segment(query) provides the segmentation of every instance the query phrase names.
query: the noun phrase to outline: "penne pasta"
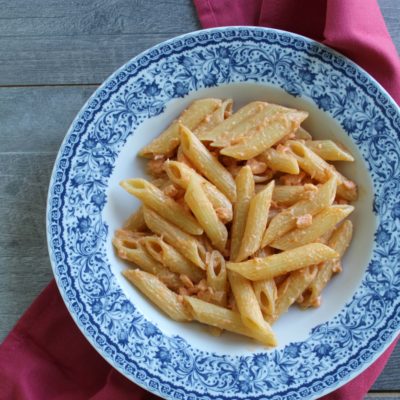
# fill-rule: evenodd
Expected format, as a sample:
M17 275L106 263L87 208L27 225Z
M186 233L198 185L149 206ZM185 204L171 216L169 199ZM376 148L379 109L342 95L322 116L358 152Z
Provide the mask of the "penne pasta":
M337 193L338 196L346 200L351 201L356 200L357 196L357 189L356 185L341 174L333 167L335 166L329 164L310 149L303 143L296 141L288 141L287 143L297 158L300 168L309 174L313 178L320 182L326 182L332 175L336 176L338 182Z
M346 161L353 162L354 160L353 156L347 151L336 143L331 140L309 140L304 144L323 159L329 161Z
M223 148L220 153L228 156L242 160L248 160L259 155L272 146L284 137L296 130L300 124L308 115L307 113L299 111L300 112L282 113L278 113L269 123L264 125L261 131L248 137L244 138L236 144Z
M308 288L306 297L304 301L301 305L304 307L314 306L319 306L320 302L320 294L331 278L335 271L340 270L340 259L335 259L324 262L320 267L317 274L317 275ZM338 228L337 227L328 241L328 245L336 251L341 259L343 256L349 245L352 237L353 226L350 220L345 220Z
M184 124L190 129L194 129L208 116L214 112L217 108L221 106L221 100L210 98L202 99L196 100L190 104L188 108L181 114L178 120L173 121L171 125L149 144L142 149L138 154L143 157L150 158L155 156L164 155L169 156L178 146L180 142L179 124Z
M312 137L310 133L302 127L300 126L296 132L295 131L295 135L296 139L301 140L312 140Z
M254 281L253 286L254 292L264 317L269 316L273 316L275 313L275 304L278 296L276 283L275 283L274 279L268 279L266 280Z
M252 332L257 332L259 335L266 334L270 336L270 344L275 343L275 338L270 326L264 319L252 286L250 281L249 281L240 275L232 271L228 271L228 277L237 307L244 325Z
M242 322L240 314L234 311L188 296L184 296L184 302L193 318L194 319L204 324L212 326L232 332L241 335L253 338L265 345L270 346L276 346L276 339L268 332L255 332L248 329Z
M143 207L143 213L146 224L149 229L158 236L162 236L165 241L176 249L185 257L191 261L197 266L202 269L205 269L205 254L206 252L204 246L196 239L161 217L154 211L147 207Z
M226 306L227 302L227 291L228 287L227 280L227 272L225 264L225 260L223 256L220 252L214 250L211 254L209 263L208 263L206 268L207 278L207 283L209 287L213 289L214 292L219 294L219 300L218 304L222 306Z
M208 116L206 116L204 120L194 129L193 128L193 133L200 138L205 135L209 132L214 128L222 123L226 119L230 117L232 113L233 99L228 99L223 101L220 107L217 108L213 113Z
M301 200L302 200L302 196L305 190L304 186L301 185L293 186L275 185L274 190L272 196L272 200L279 205L284 206L290 206ZM256 189L257 192L257 186Z
M336 190L336 178L332 176L325 184L320 186L316 192L312 192L308 200L301 200L283 211L274 217L269 224L262 240L261 247L268 245L273 241L290 231L292 229L296 227L296 222L297 218L307 215L313 216L324 209L330 206L334 201Z
M236 197L236 189L234 180L231 175L219 161L216 157L212 155L196 136L187 128L182 125L180 126L181 142L183 151L199 172L206 177L220 190L227 196L230 201L235 201Z
M338 253L326 245L319 243L313 243L302 246L263 258L256 258L246 261L237 263L233 262L227 262L226 266L228 270L237 272L247 279L255 281L258 280L271 279L276 277L298 269L323 262L338 257Z
M146 227L146 226L143 215L142 207L139 207L139 209L130 215L130 216L125 222L123 226L126 229L133 231L143 231Z
M239 109L238 111L234 113L228 118L218 125L213 129L207 132L203 132L199 135L199 139L203 141L215 141L220 138L223 137L237 127L243 121L249 118L262 111L267 107L267 103L256 101L257 102L252 102Z
M280 150L279 149L269 148L264 153L260 154L259 159L266 163L268 167L274 170L291 174L298 174L300 170L299 171L299 166L296 158L291 153Z
M252 172L250 166L245 166L240 171L236 177L235 181L237 189L237 199L234 206L233 220L231 230L231 238L230 259L234 261L237 257L242 239L245 230L247 217L251 199L254 194L254 181Z
M313 217L311 225L305 228L298 228L291 231L285 235L277 239L270 244L270 246L281 250L289 250L299 246L302 246L315 241L327 232L333 229L336 225L347 217L354 209L354 207L349 205L336 205L326 208Z
M275 182L271 181L265 188L251 199L250 203L243 236L238 254L235 261L242 261L259 250L261 243L267 224L270 205Z
M275 322L283 313L287 312L288 309L304 291L308 287L315 277L317 273L318 269L316 266L311 266L292 272L280 286L278 292L277 300L275 306L275 313L266 319L271 323Z
M197 283L204 278L204 273L194 264L184 257L172 246L164 242L162 238L155 236L148 236L139 240L140 244L142 244L149 255L171 271L178 274L183 274L190 278L192 282Z
M199 178L202 184L202 187L208 198L212 204L222 222L226 223L232 220L232 205L226 196L211 183L200 175L193 169L182 163L175 161L167 161L165 164L165 170L168 176L171 180L173 182L186 190L189 184L190 178L194 175Z
M160 216L173 223L185 232L195 235L201 235L203 230L197 221L177 203L173 199L166 195L159 189L149 182L143 179L128 179L121 182L120 185L131 194L139 199L147 206L157 212Z
M122 272L125 278L141 291L145 296L162 310L166 314L171 318L176 321L184 322L189 321L192 319L191 315L179 300L177 295L167 288L168 287L155 276L144 271L128 269Z
M224 252L226 247L228 236L228 232L226 227L219 219L210 201L207 197L202 187L201 182L195 175L192 175L186 190L185 196L184 198L186 203L189 207L211 242L219 251Z

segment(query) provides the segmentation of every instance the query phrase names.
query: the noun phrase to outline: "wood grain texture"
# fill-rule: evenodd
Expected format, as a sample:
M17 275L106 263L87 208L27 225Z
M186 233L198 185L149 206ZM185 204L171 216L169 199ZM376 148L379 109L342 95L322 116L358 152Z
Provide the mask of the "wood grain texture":
M45 232L45 210L48 182L57 150L69 126L77 112L99 83L117 68L140 52L166 39L201 28L191 0L0 0L0 227L0 342L25 310L52 277L47 251ZM383 372L372 388L376 392L366 396L367 400L399 399L400 385L400 345L398 345ZM400 51L400 0L378 0L395 45ZM20 87L33 84L38 87Z

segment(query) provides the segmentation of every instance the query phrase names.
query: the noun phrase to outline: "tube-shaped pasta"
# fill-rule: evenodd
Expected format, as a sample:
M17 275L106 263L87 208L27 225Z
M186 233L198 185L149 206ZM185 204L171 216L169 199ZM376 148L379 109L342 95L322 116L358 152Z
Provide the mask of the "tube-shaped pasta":
M233 221L231 229L231 249L230 260L236 260L245 229L247 217L251 199L254 194L254 181L252 172L250 166L242 167L235 180L237 189L237 200L234 206L234 210Z
M288 309L296 300L307 288L316 276L318 270L317 266L311 266L292 272L280 286L278 290L278 295L277 300L275 306L275 313L266 319L271 323L277 320L283 313L287 312Z
M194 283L197 283L204 277L204 273L195 265L186 258L181 255L175 248L165 242L159 236L148 236L140 239L140 242L151 256L160 263L165 266L174 273L187 275Z
M244 233L238 254L235 261L241 261L253 254L260 248L262 239L267 225L269 209L270 208L271 200L275 182L271 181L265 188L265 189L258 193L251 199L248 212Z
M333 229L338 223L346 218L354 209L354 207L349 205L333 205L321 211L321 212L314 216L310 226L303 228L298 228L291 231L285 235L277 239L270 244L270 246L281 250L289 250L315 241L327 232Z
M120 185L131 194L138 198L147 206L155 211L160 215L186 232L195 235L201 235L203 230L195 219L176 202L151 183L143 179L128 179L121 182Z
M223 256L220 252L214 250L211 254L209 263L208 263L206 268L207 278L207 282L208 286L212 288L214 292L218 292L220 300L218 304L225 307L227 302L227 272L225 264L225 260Z
M178 120L173 121L171 125L149 144L142 149L139 153L140 156L150 158L159 155L165 155L169 156L180 143L179 126L180 122L185 125L190 129L194 129L208 116L213 113L214 110L221 106L221 100L210 98L196 100L190 104L188 108L181 114Z
M202 269L205 269L205 254L206 252L203 245L199 241L166 220L154 211L147 207L143 207L143 213L146 224L151 231L157 235L162 236L167 243L174 247L184 256L194 263L194 264Z
M310 140L305 142L305 145L309 148L323 159L329 161L346 161L353 162L354 160L353 156L347 151L340 146L332 140Z
M310 133L302 127L300 126L296 132L295 133L296 139L305 140L312 140L312 137Z
M259 155L272 146L284 137L296 130L300 124L309 114L305 112L299 111L298 112L282 113L278 113L268 124L264 125L261 131L245 138L237 144L226 147L221 150L221 154L242 160L248 160Z
M253 281L253 287L254 291L261 310L264 316L270 316L274 315L275 311L275 304L277 297L277 289L276 284L274 279L266 279L268 280Z
M166 161L164 165L165 170L170 180L186 190L192 175L194 175L200 179L203 189L213 206L222 222L226 223L232 220L232 204L224 194L211 183L200 175L193 169L184 164L177 161Z
M279 112L289 112L293 110L273 104L265 103L261 103L256 106L259 111L255 112L255 114L242 120L228 131L223 132L220 136L215 139L211 145L213 147L226 147L230 146L236 142L241 141L255 134L259 133L260 129L265 123L266 121L271 119Z
M312 243L307 245L302 246L263 258L256 258L246 261L238 263L232 262L227 262L226 266L228 270L234 271L246 278L253 281L266 279L270 279L307 266L317 264L338 257L338 253L326 245L319 243Z
M356 200L357 196L357 188L355 184L337 171L334 166L329 164L305 145L303 143L296 141L288 141L287 144L295 155L298 161L300 168L310 175L313 178L320 182L326 182L332 175L336 176L338 182L337 193L338 196L346 200L351 201Z
M251 282L240 275L232 271L228 271L228 276L232 291L234 295L235 301L244 325L250 330L254 332L265 333L271 335L271 341L274 341L274 335L270 326L264 319L252 286Z
M267 103L256 101L248 104L238 110L220 124L213 129L206 132L202 132L199 136L200 139L204 141L214 141L220 138L225 136L228 132L232 132L241 122L251 117L265 109L267 107Z
M124 228L133 231L140 231L145 230L146 226L143 215L142 207L139 207L138 210L131 214L129 218L125 221L124 225Z
M312 306L318 306L320 302L319 300L320 294L331 278L336 269L338 269L339 259L335 259L324 262L319 268L317 276L310 285L307 290L308 294L302 304L303 307ZM328 246L334 249L338 253L340 258L342 258L351 241L353 228L352 222L350 220L346 220L337 228L336 228L328 242Z
M204 133L205 135L217 126L219 125L232 114L233 99L228 99L223 101L220 107L217 108L213 113L208 116L194 129L193 128L193 133L200 138L201 138Z
M268 148L264 153L260 154L259 159L266 163L268 167L274 170L291 174L298 174L300 170L299 171L299 166L296 158L291 153L279 150L272 148Z
M192 175L184 197L185 201L195 216L200 225L215 247L223 253L225 250L228 237L228 232L226 227L219 219L210 201L206 195L202 187L201 182L195 175Z
M180 126L181 142L183 151L200 173L208 178L213 184L227 196L230 201L235 201L236 197L236 190L235 183L231 175L225 167L220 163L216 157L212 155L196 136L187 128L182 125Z
M157 277L144 271L128 269L128 270L123 271L123 275L136 287L152 302L171 318L176 321L183 322L192 320L190 313L186 309L175 293L168 289L166 285L160 281Z
M279 205L286 206L290 206L294 204L302 199L302 195L305 190L303 185L291 186L279 185L275 185L272 197L272 200Z
M261 247L263 247L269 244L273 241L296 227L296 220L297 218L308 214L312 216L331 205L335 197L336 189L336 178L333 176L314 193L310 193L310 198L307 200L301 200L274 217L269 224L262 240Z
M276 346L276 340L274 335L270 332L262 331L263 332L249 330L242 322L240 314L234 311L212 304L206 302L196 298L187 296L184 296L184 302L193 318L194 319L202 323L232 332L241 335L253 338L265 345L270 346Z

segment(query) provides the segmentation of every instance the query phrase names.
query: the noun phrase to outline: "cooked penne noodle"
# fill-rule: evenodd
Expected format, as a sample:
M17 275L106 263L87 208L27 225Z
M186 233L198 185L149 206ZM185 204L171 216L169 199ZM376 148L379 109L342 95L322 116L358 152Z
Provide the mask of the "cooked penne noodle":
M305 191L304 186L299 185L297 186L293 186L275 185L274 190L272 196L272 200L279 205L284 206L290 206L294 204L302 199L302 195ZM256 190L257 192L257 185Z
M311 266L292 272L280 286L278 292L277 300L275 306L275 313L266 319L271 323L272 323L278 319L283 313L287 312L288 309L304 291L308 287L315 277L317 273L318 269L316 266Z
M254 281L253 286L254 292L264 317L274 315L275 311L275 303L277 299L277 287L274 279L268 279L266 280Z
M187 258L200 268L205 270L205 254L206 252L204 246L192 236L183 231L163 218L154 211L147 207L143 207L143 214L147 227L155 234L163 237L166 242L177 249L183 256Z
M239 141L243 141L244 139L256 134L260 131L267 121L274 117L279 112L289 112L293 110L272 104L266 103L262 103L258 105L259 111L235 125L232 129L223 133L212 142L211 147L227 147Z
M124 276L148 298L152 302L156 305L166 314L171 318L176 321L184 322L192 320L191 315L179 300L177 295L173 291L169 290L165 284L160 281L157 277L144 271L128 269L122 272Z
M347 151L338 145L338 144L331 140L309 140L304 144L323 159L329 161L346 161L353 162L354 160L353 156Z
M302 127L300 126L296 132L295 133L296 139L303 140L312 140L312 137L310 133Z
M267 103L256 101L257 102L252 102L239 109L238 111L234 113L220 124L213 129L207 132L204 132L199 135L200 140L205 141L214 141L225 135L230 132L238 126L243 121L251 117L265 109L267 107Z
M155 211L161 216L174 224L187 233L195 235L201 235L203 230L197 221L177 203L171 198L163 193L160 189L143 179L128 179L121 182L120 185L131 194L139 199L147 206Z
M241 142L222 149L220 153L228 156L242 160L247 160L257 156L272 146L284 137L297 129L300 124L308 115L308 113L298 111L300 112L282 113L278 113L268 124L264 125L261 131L251 136L244 138Z
M262 240L261 247L263 247L269 244L292 229L296 227L296 222L297 218L307 215L313 216L322 210L330 206L334 201L336 190L336 179L333 175L325 184L321 185L315 193L311 193L309 200L301 200L283 211L273 218L269 224Z
M200 179L202 184L203 189L213 206L222 222L226 223L232 220L232 204L224 194L211 183L200 175L193 169L182 163L175 161L167 161L165 164L165 170L168 176L171 180L173 182L186 190L188 186L191 176L194 175Z
M275 338L270 326L264 319L252 286L251 282L246 279L242 276L232 271L228 271L228 276L232 291L234 295L235 301L244 325L252 332L257 332L261 335L266 334L270 335L271 344L275 343Z
M148 236L139 240L149 254L153 258L173 272L179 274L187 275L194 283L198 283L204 276L204 272L194 264L184 257L172 246L163 241L162 238L155 236Z
M185 125L190 129L194 129L208 116L214 112L217 108L221 106L221 100L210 98L202 99L196 100L190 104L188 108L181 114L178 120L173 121L171 125L149 144L139 151L139 155L143 157L150 158L160 155L165 155L169 156L178 146L180 142L179 127L180 123Z
M139 207L138 210L131 214L130 216L125 222L123 226L126 229L128 229L132 231L143 231L146 227L146 226L143 215L142 207Z
M218 160L215 156L213 156L195 135L187 128L182 125L181 124L180 129L182 148L184 153L189 159L200 173L205 176L220 190L227 196L230 201L235 201L236 197L236 189L234 180L232 176Z
M276 346L276 338L268 332L255 332L248 329L243 323L239 313L195 298L194 297L184 296L184 302L193 318L194 319L204 324L212 326L255 339L261 343L268 346Z
M247 217L251 199L254 194L254 181L252 172L250 166L244 166L240 171L236 177L235 181L237 189L237 199L234 206L233 220L231 230L231 237L230 260L235 261L239 252L240 246L243 236L245 230Z
M312 306L318 306L320 303L320 296L322 291L329 281L336 270L340 268L340 259L333 259L325 262L321 265L315 278L307 289L308 294L302 304L303 307ZM331 237L328 241L328 246L334 249L338 253L340 258L343 256L351 241L352 236L353 226L350 220L345 220L333 233Z
M201 182L195 175L192 175L184 197L186 203L189 207L211 242L219 251L224 252L226 247L228 236L228 232L226 227L219 219L216 212L213 207L212 204L206 195L202 187Z
M181 163L185 165L189 168L193 169L194 167L192 163L190 161L184 154L182 147L182 145L179 145L176 156L176 160ZM164 164L164 170L165 168L165 162ZM166 163L168 161L167 159Z
M193 128L193 133L200 138L203 134L207 134L209 132L214 128L220 124L232 114L233 100L228 98L227 100L223 101L220 107L217 108L213 113L208 116L206 116L204 120L194 129Z
M334 166L329 164L301 142L295 141L288 141L287 144L296 156L300 167L313 178L320 182L325 182L333 175L335 175L338 181L337 194L342 198L349 201L357 200L357 188L355 184L337 171Z
M234 271L240 274L244 277L250 280L256 280L271 279L295 270L329 260L338 257L338 253L326 245L319 243L313 243L302 246L263 258L256 258L246 261L237 263L233 262L227 262L226 266L228 270Z
M315 241L327 232L335 227L335 225L345 219L354 209L354 207L349 205L335 205L324 209L313 217L311 225L307 227L294 229L285 235L277 239L270 244L270 246L281 250L289 250L299 246L302 246Z
M217 303L222 306L226 306L227 302L227 272L225 264L225 260L223 256L220 252L214 250L211 254L209 263L208 263L206 268L207 278L207 283L209 287L213 289L213 291L220 294L220 301Z
M241 261L253 254L260 248L261 243L267 224L270 205L275 182L271 181L266 187L266 188L257 194L251 199L250 203L243 236L238 254L235 261Z
M269 168L274 170L291 174L298 174L300 170L299 171L299 166L296 158L291 153L279 150L272 148L268 148L264 153L260 154L259 159L265 162Z

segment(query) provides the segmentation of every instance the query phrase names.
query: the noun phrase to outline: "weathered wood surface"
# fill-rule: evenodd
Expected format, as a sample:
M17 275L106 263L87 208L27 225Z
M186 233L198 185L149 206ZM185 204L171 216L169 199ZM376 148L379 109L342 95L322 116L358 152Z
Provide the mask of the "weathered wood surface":
M10 1L0 0L0 286L0 342L25 309L45 286L52 276L48 258L45 234L45 209L48 183L54 159L64 135L77 112L96 87L114 70L135 55L162 40L200 28L191 0L91 0L16 0ZM400 400L400 388L400 346L397 347L386 368L373 387L376 393L368 395L367 400L388 398ZM400 0L379 0L389 30L399 51L400 47Z

